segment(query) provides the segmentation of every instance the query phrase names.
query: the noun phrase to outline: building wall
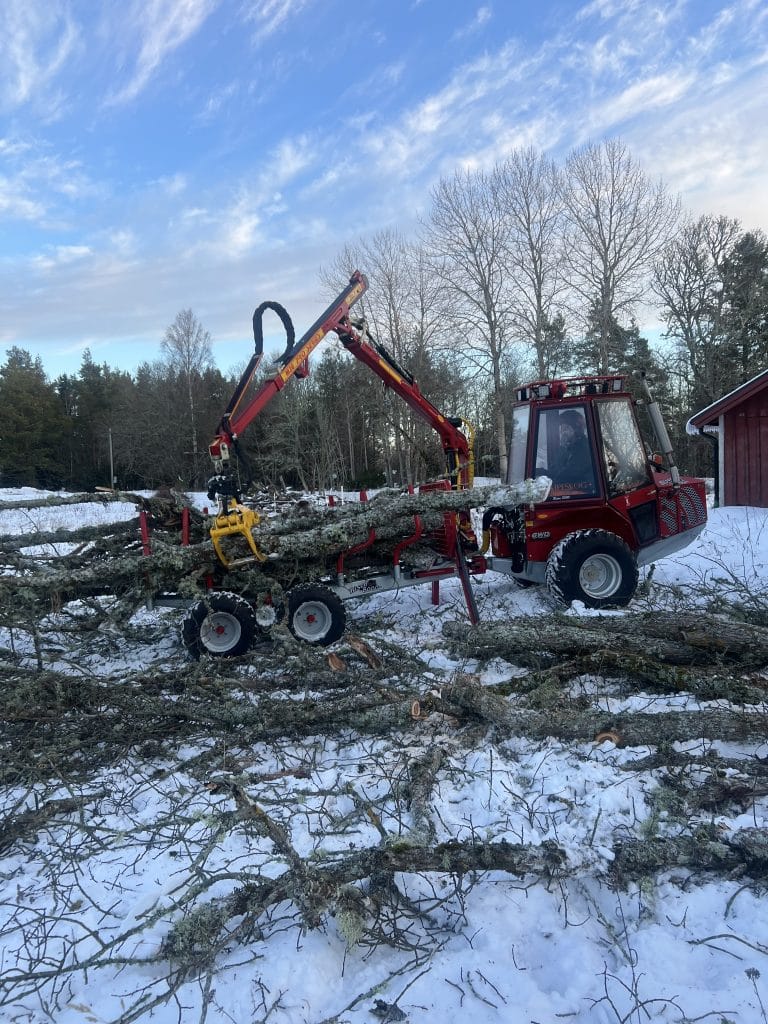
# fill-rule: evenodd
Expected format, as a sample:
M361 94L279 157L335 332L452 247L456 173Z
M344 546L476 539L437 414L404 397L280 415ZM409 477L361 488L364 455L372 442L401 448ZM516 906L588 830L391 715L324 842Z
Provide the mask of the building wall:
M722 417L724 429L723 476L723 503L727 505L745 505L768 507L768 388L744 401Z

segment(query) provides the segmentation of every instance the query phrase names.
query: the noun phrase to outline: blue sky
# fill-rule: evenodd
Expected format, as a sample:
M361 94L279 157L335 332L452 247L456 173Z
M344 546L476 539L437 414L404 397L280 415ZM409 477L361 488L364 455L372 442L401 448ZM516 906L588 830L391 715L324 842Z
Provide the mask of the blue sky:
M581 143L620 135L649 174L662 176L692 214L721 213L740 218L745 228L768 228L768 5L762 0L667 0L595 0L591 2L408 0L3 0L0 52L0 358L12 344L41 356L49 376L77 371L85 346L97 361L131 370L140 362L157 358L164 330L181 308L191 307L213 335L215 357L224 370L251 354L251 311L264 298L283 302L302 331L325 304L317 272L347 243L386 227L410 233L429 205L430 186L459 167L489 167L519 145L533 145L560 159Z

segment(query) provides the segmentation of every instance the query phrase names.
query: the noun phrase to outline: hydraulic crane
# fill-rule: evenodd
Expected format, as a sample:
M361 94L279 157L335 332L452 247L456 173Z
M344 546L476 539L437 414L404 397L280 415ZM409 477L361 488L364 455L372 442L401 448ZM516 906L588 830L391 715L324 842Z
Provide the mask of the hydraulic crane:
M300 339L296 340L292 322L284 307L274 302L263 302L253 314L254 352L235 389L218 426L216 436L208 448L216 471L208 485L208 498L218 502L219 509L211 534L217 556L225 566L232 567L220 543L225 536L242 535L251 551L246 559L263 561L265 557L254 540L251 530L261 521L258 513L242 504L240 491L232 469L232 454L245 463L239 444L239 437L292 377L303 378L309 374L309 356L329 333L336 333L347 350L367 366L418 415L438 433L445 455L447 477L453 489L471 486L474 475L471 426L461 418L443 415L421 392L415 377L397 363L391 354L370 335L364 318L351 318L350 309L368 289L368 280L359 270L351 275L348 285ZM279 316L287 335L286 349L275 362L273 372L248 396L249 389L263 356L263 314L270 309ZM468 517L461 517L460 529L468 539L471 531Z

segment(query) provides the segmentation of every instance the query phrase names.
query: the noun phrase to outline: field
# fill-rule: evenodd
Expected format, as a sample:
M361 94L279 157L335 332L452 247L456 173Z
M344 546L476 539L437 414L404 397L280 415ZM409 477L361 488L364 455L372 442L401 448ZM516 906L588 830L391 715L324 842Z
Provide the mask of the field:
M4 682L0 898L0 1019L31 1024L128 1021L302 1024L383 1020L600 1024L649 1021L768 1024L768 921L764 912L768 808L768 511L740 508L712 510L706 530L691 547L647 571L636 599L627 610L599 615L583 608L557 609L545 593L490 574L474 583L482 624L471 629L457 582L444 583L437 607L427 587L374 597L351 606L348 634L327 651L298 644L283 627L241 659L190 661L179 640L179 610L111 607L109 600L72 602L20 627L19 608L0 600L0 653ZM56 561L83 542L39 544L37 534L133 519L132 505L92 504L0 510L1 535L30 533L23 557ZM6 503L39 496L26 491L0 493Z

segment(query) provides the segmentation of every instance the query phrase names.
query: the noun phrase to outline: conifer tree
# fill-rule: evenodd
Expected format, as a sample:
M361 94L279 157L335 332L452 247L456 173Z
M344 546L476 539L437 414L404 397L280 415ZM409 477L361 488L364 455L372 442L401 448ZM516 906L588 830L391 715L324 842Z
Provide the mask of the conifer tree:
M7 486L60 487L65 473L65 439L68 427L61 404L54 388L48 380L39 357L33 360L28 351L14 346L9 351L6 361L0 369L0 485Z

